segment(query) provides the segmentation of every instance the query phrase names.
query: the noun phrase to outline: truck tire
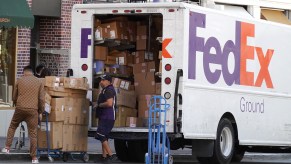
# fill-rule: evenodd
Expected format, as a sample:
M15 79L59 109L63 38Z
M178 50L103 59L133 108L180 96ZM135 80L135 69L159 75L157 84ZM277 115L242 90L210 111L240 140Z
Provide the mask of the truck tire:
M119 160L121 160L123 162L129 162L130 160L129 152L127 142L128 141L124 140L114 139L114 143L116 154Z
M219 123L217 131L217 135L216 140L214 145L214 149L213 160L218 164L226 164L230 163L234 152L234 131L233 127L231 123L228 119L224 118Z
M234 131L233 127L231 123L228 119L224 118L221 120L220 120L217 131L217 134L215 142L214 141L213 156L211 157L197 157L198 161L202 164L228 164L231 162L234 152Z
M231 161L234 162L241 162L242 158L243 159L245 152L246 151L242 148L238 147L234 150L234 153Z

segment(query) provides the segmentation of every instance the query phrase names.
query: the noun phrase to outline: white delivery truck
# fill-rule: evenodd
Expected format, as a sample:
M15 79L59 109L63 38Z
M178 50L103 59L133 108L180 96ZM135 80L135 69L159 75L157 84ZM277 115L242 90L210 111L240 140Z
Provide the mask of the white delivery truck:
M146 50L151 51L156 47L162 51L161 68L158 72L161 84L161 96L165 97L170 106L167 116L167 132L171 142L171 148L176 149L187 146L191 146L199 161L208 164L212 163L227 164L232 160L241 161L245 151L290 151L291 141L291 89L290 85L291 77L290 65L291 61L291 26L256 19L237 16L220 11L203 7L196 5L176 2L178 3L144 3L92 4L85 4L75 5L72 12L71 51L71 67L76 77L87 77L92 88L96 87L96 67L100 66L94 61L94 54L98 53L95 47L100 46L125 50L132 52L137 50L138 39L145 39L141 46L146 45ZM112 132L112 136L115 140L115 149L118 156L122 161L137 160L144 160L144 154L147 150L147 127L115 127ZM107 23L109 20L116 20L123 23L132 22L146 25L146 35L132 40L121 35L126 33L117 34L109 30L109 38L104 37L106 30L104 26L99 29L98 23ZM92 131L95 127L89 127ZM155 54L153 58L157 58Z

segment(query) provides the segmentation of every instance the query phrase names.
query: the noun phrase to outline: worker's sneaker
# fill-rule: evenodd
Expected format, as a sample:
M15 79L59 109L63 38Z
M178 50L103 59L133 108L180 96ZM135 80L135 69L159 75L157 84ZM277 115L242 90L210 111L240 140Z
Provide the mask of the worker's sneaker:
M118 157L114 154L112 155L107 157L108 160L110 161L114 161L118 160Z
M10 150L6 148L4 148L0 151L3 153L9 154L9 152Z
M33 160L32 161L33 164L38 164L39 162L39 160L37 159Z

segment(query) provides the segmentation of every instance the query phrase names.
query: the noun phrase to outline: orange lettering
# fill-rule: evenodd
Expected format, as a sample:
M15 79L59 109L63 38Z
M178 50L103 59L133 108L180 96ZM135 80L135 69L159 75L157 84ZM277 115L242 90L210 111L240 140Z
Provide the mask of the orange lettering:
M261 68L258 75L256 82L255 81L255 86L259 87L261 86L264 79L265 79L266 85L269 88L273 88L273 85L268 68L270 62L273 55L274 50L270 49L267 50L265 57L264 56L263 52L261 47L256 47L256 50L257 54L261 67Z
M254 37L254 24L252 24L241 22L241 52L240 71L240 84L242 85L253 86L254 80L254 73L252 72L248 72L246 68L247 64L247 59L254 59L254 47L252 46L248 46L247 43L247 37Z

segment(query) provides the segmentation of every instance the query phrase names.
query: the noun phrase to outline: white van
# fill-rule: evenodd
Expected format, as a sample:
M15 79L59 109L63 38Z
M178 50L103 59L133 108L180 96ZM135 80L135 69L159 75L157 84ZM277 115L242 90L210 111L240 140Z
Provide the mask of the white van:
M155 48L161 51L161 68L155 71L156 78L161 84L161 96L165 97L170 106L167 116L167 132L171 142L171 149L177 149L189 145L193 147L193 151L201 163L215 163L226 164L232 161L241 161L245 151L258 150L280 150L285 146L288 151L291 144L291 118L289 112L291 105L290 87L291 75L290 63L291 41L291 26L256 19L237 16L220 11L203 7L197 5L175 2L177 3L145 3L91 4L85 4L75 5L72 12L71 51L71 67L76 77L88 77L91 88L96 88L97 66L93 56L96 52L95 46L101 46L109 48L114 47L131 52L137 51L137 39L114 34L113 38L102 37L106 31L96 28L96 22L107 23L109 19L125 23L133 22L147 26L147 34L142 45L146 45L145 50L148 52ZM112 136L115 140L115 147L118 157L123 161L144 161L144 152L147 152L147 127L115 127L112 132ZM158 61L158 56L155 52L152 59ZM92 98L92 94L88 94L88 98ZM95 130L90 125L89 130Z

